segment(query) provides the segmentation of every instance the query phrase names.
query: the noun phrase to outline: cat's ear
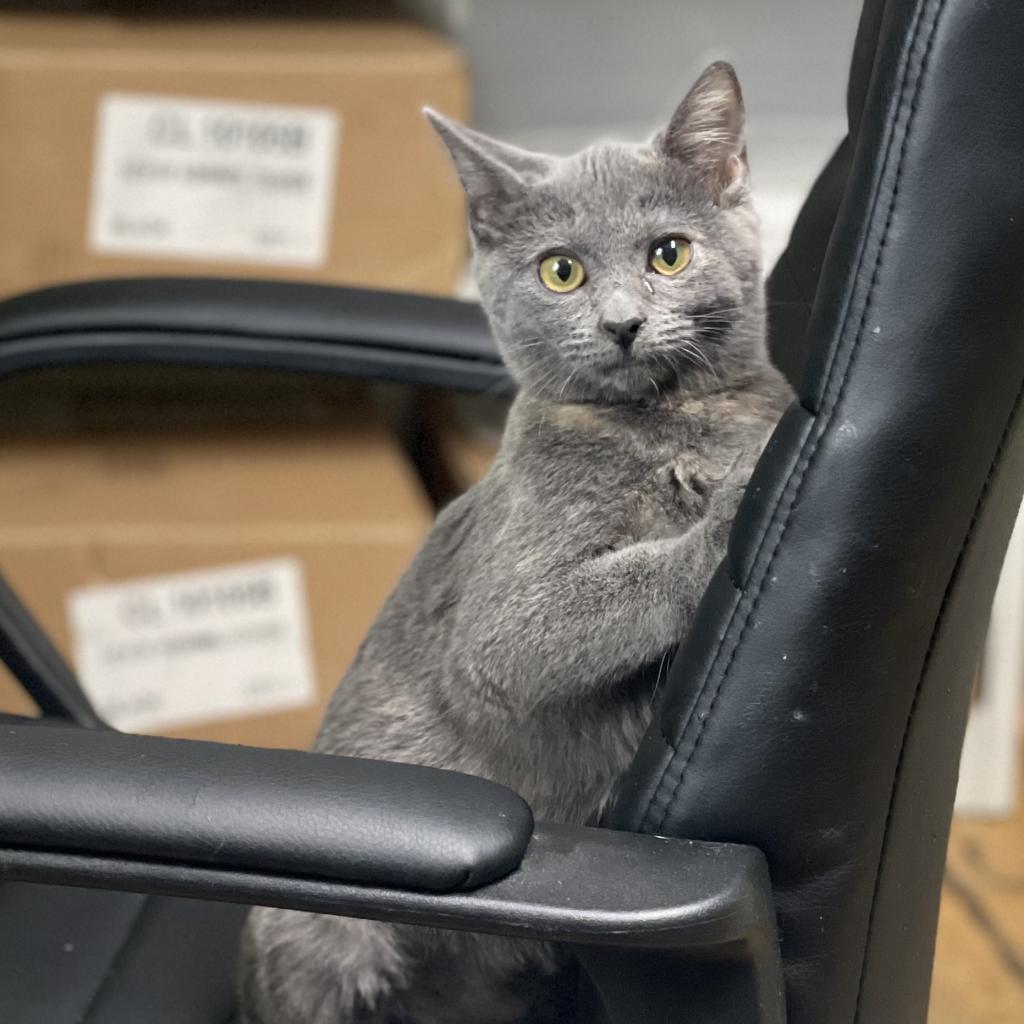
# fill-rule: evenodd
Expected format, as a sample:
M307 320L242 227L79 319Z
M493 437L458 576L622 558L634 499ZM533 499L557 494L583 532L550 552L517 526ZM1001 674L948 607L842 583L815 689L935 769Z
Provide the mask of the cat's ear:
M668 156L697 169L710 185L717 202L726 205L738 198L745 189L748 179L748 165L744 132L745 116L742 94L736 73L730 64L717 61L706 69L675 112L667 129L656 138L655 146Z
M540 178L550 169L551 158L502 143L441 115L429 108L424 108L424 113L448 149L466 194L469 208L471 225L478 236L487 224L495 224L501 220L501 212L525 193L531 182Z

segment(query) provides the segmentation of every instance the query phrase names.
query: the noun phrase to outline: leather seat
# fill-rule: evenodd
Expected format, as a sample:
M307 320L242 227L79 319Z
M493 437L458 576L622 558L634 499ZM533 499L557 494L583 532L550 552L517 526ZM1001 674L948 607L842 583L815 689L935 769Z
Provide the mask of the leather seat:
M239 935L247 908L236 905L68 887L42 887L26 883L0 883L0 954L4 983L0 996L0 1019L61 1024L88 1022L127 1024L194 1021L198 1024L227 1024L235 1014L234 976Z

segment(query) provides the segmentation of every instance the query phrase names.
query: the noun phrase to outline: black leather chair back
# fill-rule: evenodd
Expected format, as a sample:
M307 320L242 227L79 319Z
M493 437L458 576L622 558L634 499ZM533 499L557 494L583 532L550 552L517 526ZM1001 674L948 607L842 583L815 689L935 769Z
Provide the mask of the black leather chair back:
M940 886L969 695L1001 561L1024 486L1024 436L1019 415L1024 377L1024 5L1017 0L893 0L869 4L863 18L851 90L851 135L814 191L776 278L775 345L792 374L803 364L798 393L759 466L734 528L729 557L712 583L689 640L676 659L661 708L624 787L611 824L660 834L751 843L766 851L772 871L786 967L790 1024L914 1024L925 1021Z

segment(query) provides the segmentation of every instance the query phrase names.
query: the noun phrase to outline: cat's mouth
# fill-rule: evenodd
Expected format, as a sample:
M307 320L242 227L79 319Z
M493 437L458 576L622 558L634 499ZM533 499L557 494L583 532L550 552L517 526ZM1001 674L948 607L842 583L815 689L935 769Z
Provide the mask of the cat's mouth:
M655 362L650 353L642 347L632 346L626 349L614 351L610 353L605 363L607 370L623 372L635 372L647 368Z

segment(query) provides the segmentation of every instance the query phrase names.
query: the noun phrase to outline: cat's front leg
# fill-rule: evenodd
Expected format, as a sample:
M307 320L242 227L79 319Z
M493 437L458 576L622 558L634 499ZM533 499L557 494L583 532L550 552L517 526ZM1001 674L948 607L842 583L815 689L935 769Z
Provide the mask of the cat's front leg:
M463 606L456 653L462 677L475 677L480 684L501 691L510 708L533 709L550 694L586 693L612 684L660 656L681 640L710 578L725 551L729 527L742 491L741 477L732 473L710 496L705 517L680 536L644 540L584 557L581 561L538 569L535 563L507 574L492 574L488 587Z

